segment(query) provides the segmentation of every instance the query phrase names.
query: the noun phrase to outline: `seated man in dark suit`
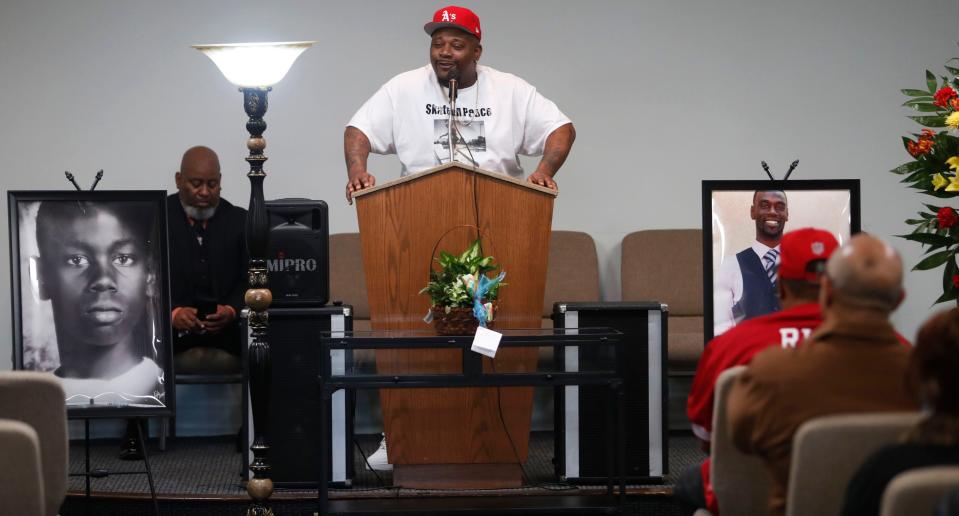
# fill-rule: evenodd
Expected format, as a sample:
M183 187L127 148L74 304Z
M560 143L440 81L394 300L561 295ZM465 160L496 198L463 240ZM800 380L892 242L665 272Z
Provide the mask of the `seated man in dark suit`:
M180 169L175 175L178 193L168 196L168 202L172 319L177 372L189 372L202 362L205 373L236 369L240 350L240 336L237 318L243 306L243 297L246 287L248 257L244 235L246 211L220 198L221 176L217 155L207 147L192 147L183 156Z
M185 151L175 179L178 192L167 198L171 298L175 373L223 373L239 371L241 338L238 316L243 306L243 296L246 289L248 255L245 243L246 210L220 198L221 176L218 158L215 151L198 145ZM139 458L137 447L129 428L121 458Z

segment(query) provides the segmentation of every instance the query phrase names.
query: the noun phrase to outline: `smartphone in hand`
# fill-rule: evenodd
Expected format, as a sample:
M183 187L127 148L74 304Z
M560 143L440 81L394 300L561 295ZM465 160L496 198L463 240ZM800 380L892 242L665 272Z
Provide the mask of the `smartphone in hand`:
M215 300L209 299L197 299L197 318L201 321L205 320L208 315L216 314L217 310L217 304Z

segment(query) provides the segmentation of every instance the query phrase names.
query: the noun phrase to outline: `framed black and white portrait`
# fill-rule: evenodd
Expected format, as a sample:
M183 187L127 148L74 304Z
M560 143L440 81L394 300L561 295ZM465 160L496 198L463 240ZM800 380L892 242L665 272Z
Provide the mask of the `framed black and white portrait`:
M835 179L831 180L749 181L702 181L704 332L706 342L746 319L763 315L779 310L779 301L775 286L779 241L784 232L809 227L830 231L841 245L860 230L860 186L858 180Z
M174 403L166 231L166 193L162 191L14 191L8 193L11 252L15 368L52 373L62 380L70 417L172 415Z

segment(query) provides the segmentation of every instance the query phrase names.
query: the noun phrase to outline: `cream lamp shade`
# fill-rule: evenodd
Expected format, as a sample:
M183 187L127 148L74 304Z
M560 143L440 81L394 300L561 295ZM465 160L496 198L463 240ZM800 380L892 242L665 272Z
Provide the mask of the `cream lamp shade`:
M213 61L228 81L241 88L267 88L281 81L299 55L312 46L316 41L299 41L293 42L244 43L226 44L192 45L192 47L204 53Z

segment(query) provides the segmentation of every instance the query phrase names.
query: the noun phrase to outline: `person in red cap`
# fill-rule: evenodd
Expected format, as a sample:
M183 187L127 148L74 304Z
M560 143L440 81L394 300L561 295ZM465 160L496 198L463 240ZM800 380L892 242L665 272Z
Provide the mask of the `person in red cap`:
M573 125L554 103L544 97L532 86L518 77L478 64L482 53L480 20L471 10L456 5L438 9L423 29L431 36L430 64L398 75L382 86L353 116L345 130L344 148L348 177L345 196L351 204L353 192L374 186L377 179L366 169L369 153L398 154L403 176L436 167L449 161L452 143L456 161L519 178L525 176L517 155L543 155L537 166L526 180L555 190L556 184L553 178L567 157L575 137ZM451 79L456 79L458 95L453 115L455 135L450 143L448 124L450 115L449 88Z
M830 414L918 410L918 404L905 386L910 347L903 345L890 320L890 316L903 298L903 268L900 256L891 246L873 236L858 234L830 256L821 279L819 302L823 320L798 349L769 348L755 355L745 371L733 382L727 403L728 423L733 444L744 453L756 455L762 459L770 476L769 515L784 515L793 438L798 428L807 421Z
M769 347L795 348L823 321L818 301L820 291L819 282L826 261L838 246L836 238L827 231L811 228L803 228L782 235L780 247L781 253L777 282L777 293L782 307L780 311L748 320L713 339L708 343L699 362L687 402L687 412L694 434L708 452L711 437L715 383L721 372L734 366L748 364L757 353ZM718 515L718 504L712 489L709 476L710 461L707 457L702 463L689 469L679 477L674 492L675 500L691 514L700 507Z

